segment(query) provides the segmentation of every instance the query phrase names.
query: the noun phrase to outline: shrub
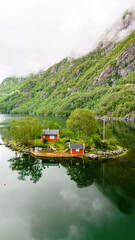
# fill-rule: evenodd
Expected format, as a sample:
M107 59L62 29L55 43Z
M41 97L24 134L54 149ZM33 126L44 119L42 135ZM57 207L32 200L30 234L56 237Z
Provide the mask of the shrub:
M117 142L118 143L116 139L115 138L112 138L108 139L108 149L113 150L115 150L117 146Z
M72 139L74 135L74 134L71 130L65 129L64 128L61 132L60 136L63 138L64 137L65 138Z
M47 148L48 147L46 142L45 144L41 139L37 139L36 142L36 144L32 146L35 147L40 147Z

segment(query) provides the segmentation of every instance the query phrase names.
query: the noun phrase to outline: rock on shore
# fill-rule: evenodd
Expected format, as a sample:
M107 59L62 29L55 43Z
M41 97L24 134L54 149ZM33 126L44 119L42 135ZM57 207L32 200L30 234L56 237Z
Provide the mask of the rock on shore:
M89 157L87 158L94 160L102 158L109 158L123 154L126 150L120 147L119 148L118 150L111 151L113 150L108 150L104 152L105 151L99 151L95 153L96 152L92 153L89 153L85 154L85 157Z

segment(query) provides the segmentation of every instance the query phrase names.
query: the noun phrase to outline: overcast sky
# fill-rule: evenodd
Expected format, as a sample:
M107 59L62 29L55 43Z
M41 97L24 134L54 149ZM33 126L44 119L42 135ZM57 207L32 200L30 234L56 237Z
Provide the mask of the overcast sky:
M17 76L25 76L31 73L35 73L42 69L46 69L50 66L67 56L73 56L85 54L92 49L95 44L108 27L110 27L123 13L126 9L135 7L135 0L60 0L0 0L0 83L4 77L16 75Z

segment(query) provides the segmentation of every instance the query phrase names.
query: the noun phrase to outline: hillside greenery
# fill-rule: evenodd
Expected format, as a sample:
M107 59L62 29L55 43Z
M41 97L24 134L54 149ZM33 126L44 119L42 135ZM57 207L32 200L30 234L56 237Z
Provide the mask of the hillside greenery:
M101 82L99 79L100 75L107 67L116 68L116 60L131 44L135 42L135 30L129 36L119 43L111 50L107 53L103 53L103 49L99 48L82 57L75 59L70 59L66 58L57 64L56 64L45 71L41 71L34 75L32 74L25 78L18 78L14 77L5 79L0 86L0 112L5 113L19 113L49 115L69 115L75 108L82 108L89 109L99 116L107 114L111 116L118 117L124 116L129 113L134 113L135 109L135 67L124 77L120 76L117 71L112 75L107 78L103 78ZM123 69L127 67L128 62L123 62ZM116 83L112 85L114 77ZM131 59L130 62L135 60Z

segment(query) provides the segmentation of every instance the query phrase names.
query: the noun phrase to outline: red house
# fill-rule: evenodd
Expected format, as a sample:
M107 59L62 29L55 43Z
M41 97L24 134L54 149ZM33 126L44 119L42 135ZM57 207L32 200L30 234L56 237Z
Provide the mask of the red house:
M83 155L84 153L85 145L83 144L70 144L69 147L71 150L71 154L74 155Z
M60 136L60 132L59 129L43 129L42 141L46 140L47 141L57 141L58 140Z

